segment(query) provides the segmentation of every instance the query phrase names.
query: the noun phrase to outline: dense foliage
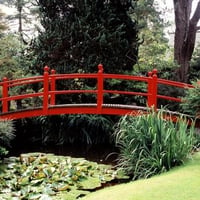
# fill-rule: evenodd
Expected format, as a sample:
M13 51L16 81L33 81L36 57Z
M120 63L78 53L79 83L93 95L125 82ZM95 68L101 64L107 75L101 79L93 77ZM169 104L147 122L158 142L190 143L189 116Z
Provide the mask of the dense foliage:
M161 17L161 9L156 4L154 0L148 0L142 1L138 0L136 6L135 13L132 15L137 19L139 32L138 36L140 40L139 52L138 57L138 62L134 69L135 73L145 73L155 68L164 70L168 67L172 67L173 63L172 56L166 56L167 53L169 55L170 48L169 50L168 40L165 35L164 30L168 25L167 20Z
M104 64L105 71L114 73L132 69L137 60L138 43L137 32L137 26L136 21L132 20L129 15L129 12L133 12L132 1L128 0L123 1L119 0L106 1L94 0L83 0L79 1L61 0L56 1L48 0L38 0L40 10L41 24L43 28L40 32L38 37L35 41L33 47L37 56L37 61L35 66L37 71L41 71L45 65L49 65L51 68L55 68L59 72L78 72L80 69L87 72L97 72L97 65L100 63Z
M15 129L14 126L13 121L9 121L9 120L4 121L0 120L0 158L6 155L8 152L6 148L10 146L10 141L15 137L14 133Z
M200 45L198 45L195 49L195 51L194 51L192 59L190 63L190 68L189 79L190 83L193 81L197 81L195 80L200 79L200 73L199 69L200 63Z
M0 38L0 66L1 70L0 75L0 79L1 79L5 76L9 79L15 79L20 77L20 78L25 76L29 73L29 69L28 68L31 64L31 59L30 61L26 54L26 47L21 44L16 35L12 34L7 34Z
M184 112L191 115L196 117L199 118L200 118L200 85L198 80L197 82L193 82L193 86L195 87L191 88L188 88L187 92L186 90L186 94L185 96L182 100L182 105L181 103Z
M182 164L187 157L191 152L195 141L194 136L194 127L189 128L185 118L181 117L175 124L172 120L165 120L163 117L163 111L157 113L153 112L149 114L145 115L141 115L136 117L130 116L126 116L122 118L118 125L117 130L115 134L116 140L116 144L120 147L119 162L119 167L121 167L129 174L133 175L133 179L140 178L145 178L168 170L174 166Z

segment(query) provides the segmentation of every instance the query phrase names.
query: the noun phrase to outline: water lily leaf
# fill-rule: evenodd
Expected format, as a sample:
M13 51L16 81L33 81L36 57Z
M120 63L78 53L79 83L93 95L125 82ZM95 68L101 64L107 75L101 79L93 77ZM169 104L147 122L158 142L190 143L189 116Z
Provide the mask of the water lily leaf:
M6 189L2 189L1 192L2 193L10 193L11 192L11 188L4 188Z
M29 177L23 177L18 179L18 184L20 184L22 186L28 185L29 183Z
M28 199L33 200L40 199L42 195L40 194L30 194L28 198Z
M32 176L36 179L41 179L46 177L46 176L44 172L40 172L35 174Z
M83 158L74 158L62 156L56 156L52 154L34 153L28 154L22 154L17 160L17 158L9 160L9 158L6 160L5 169L0 176L0 199L9 200L31 199L36 200L51 200L61 199L74 200L79 198L85 195L91 191L96 189L102 186L102 183L110 182L114 179L122 178L124 179L126 177L122 172L113 170L111 166L105 165L100 165L95 162L88 161Z
M70 178L74 181L76 181L80 178L76 175L74 175Z
M57 189L57 191L65 191L70 189L70 186L68 185L64 185L66 186L63 186Z
M53 199L49 196L45 194L41 195L41 196L39 200L51 200Z
M42 179L38 179L34 180L31 180L30 184L34 186L36 186L40 185L43 181Z
M28 158L29 163L31 163L35 161L36 159L36 157L30 156Z
M67 191L61 192L59 192L54 198L54 200L62 200L60 199L72 200L79 199L79 197L82 197L90 193L91 192L81 190L73 189L75 190L70 190L70 192L65 192Z
M97 188L101 187L101 182L100 182L98 177L89 177L88 179L82 180L79 184L79 189L89 190L93 190Z

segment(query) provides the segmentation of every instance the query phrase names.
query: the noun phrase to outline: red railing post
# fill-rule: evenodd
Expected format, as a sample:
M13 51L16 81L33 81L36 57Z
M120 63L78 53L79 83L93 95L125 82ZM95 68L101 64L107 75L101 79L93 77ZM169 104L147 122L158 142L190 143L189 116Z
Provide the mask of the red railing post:
M8 96L8 79L9 78L5 77L3 79L3 86L2 99L3 97L2 104L2 111L3 113L8 112L8 100L6 99Z
M47 114L48 112L49 95L49 67L47 66L44 67L44 71L43 78L44 76L43 83L43 114Z
M51 77L50 90L51 91L53 91L54 92L56 89L55 76L54 76L56 72L53 68L51 71L51 75L54 75ZM50 105L55 105L55 94L56 93L52 93L50 97Z
M149 78L148 85L148 94L147 103L148 107L152 108L153 106L154 110L157 110L157 86L158 88L157 83L157 69L153 69L153 71L148 73Z
M98 66L98 70L97 85L97 113L100 114L101 114L102 107L103 101L103 81L104 83L103 78L103 66L104 65L100 64Z

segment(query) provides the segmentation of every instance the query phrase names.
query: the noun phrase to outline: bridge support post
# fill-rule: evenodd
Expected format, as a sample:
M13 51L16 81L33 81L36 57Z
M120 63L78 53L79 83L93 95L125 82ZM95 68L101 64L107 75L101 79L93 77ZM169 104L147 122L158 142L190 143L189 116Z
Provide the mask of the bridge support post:
M3 96L2 105L2 111L3 113L8 112L8 100L6 99L8 96L8 79L9 78L5 77L3 79L3 89L2 98Z
M55 105L55 93L56 87L55 80L55 76L54 76L56 72L53 68L51 71L51 75L53 75L51 77L50 90L52 92L50 98L50 105Z
M98 71L97 86L97 113L100 114L101 114L102 110L103 98L103 81L104 83L103 78L103 66L104 65L100 64L98 66Z
M44 76L43 85L43 114L46 115L47 115L48 111L49 97L49 67L47 66L44 67L44 71L43 78Z
M157 110L157 86L158 88L157 83L157 69L153 69L153 71L148 73L149 78L148 85L148 94L147 103L148 107L153 108L155 110Z

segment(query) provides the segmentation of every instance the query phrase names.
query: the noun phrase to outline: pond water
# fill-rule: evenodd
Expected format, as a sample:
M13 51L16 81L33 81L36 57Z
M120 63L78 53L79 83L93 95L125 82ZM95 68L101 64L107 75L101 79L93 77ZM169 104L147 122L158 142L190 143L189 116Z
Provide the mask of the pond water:
M111 164L115 166L118 153L118 149L115 147L111 145L107 145L103 144L99 145L93 145L73 144L68 144L60 146L56 146L50 145L46 146L40 145L35 145L31 144L27 145L24 144L20 145L15 146L11 146L13 147L9 150L9 155L7 156L18 156L23 153L39 152L48 153L52 153L56 155L70 156L75 158L82 157L88 160L98 162L96 163Z

